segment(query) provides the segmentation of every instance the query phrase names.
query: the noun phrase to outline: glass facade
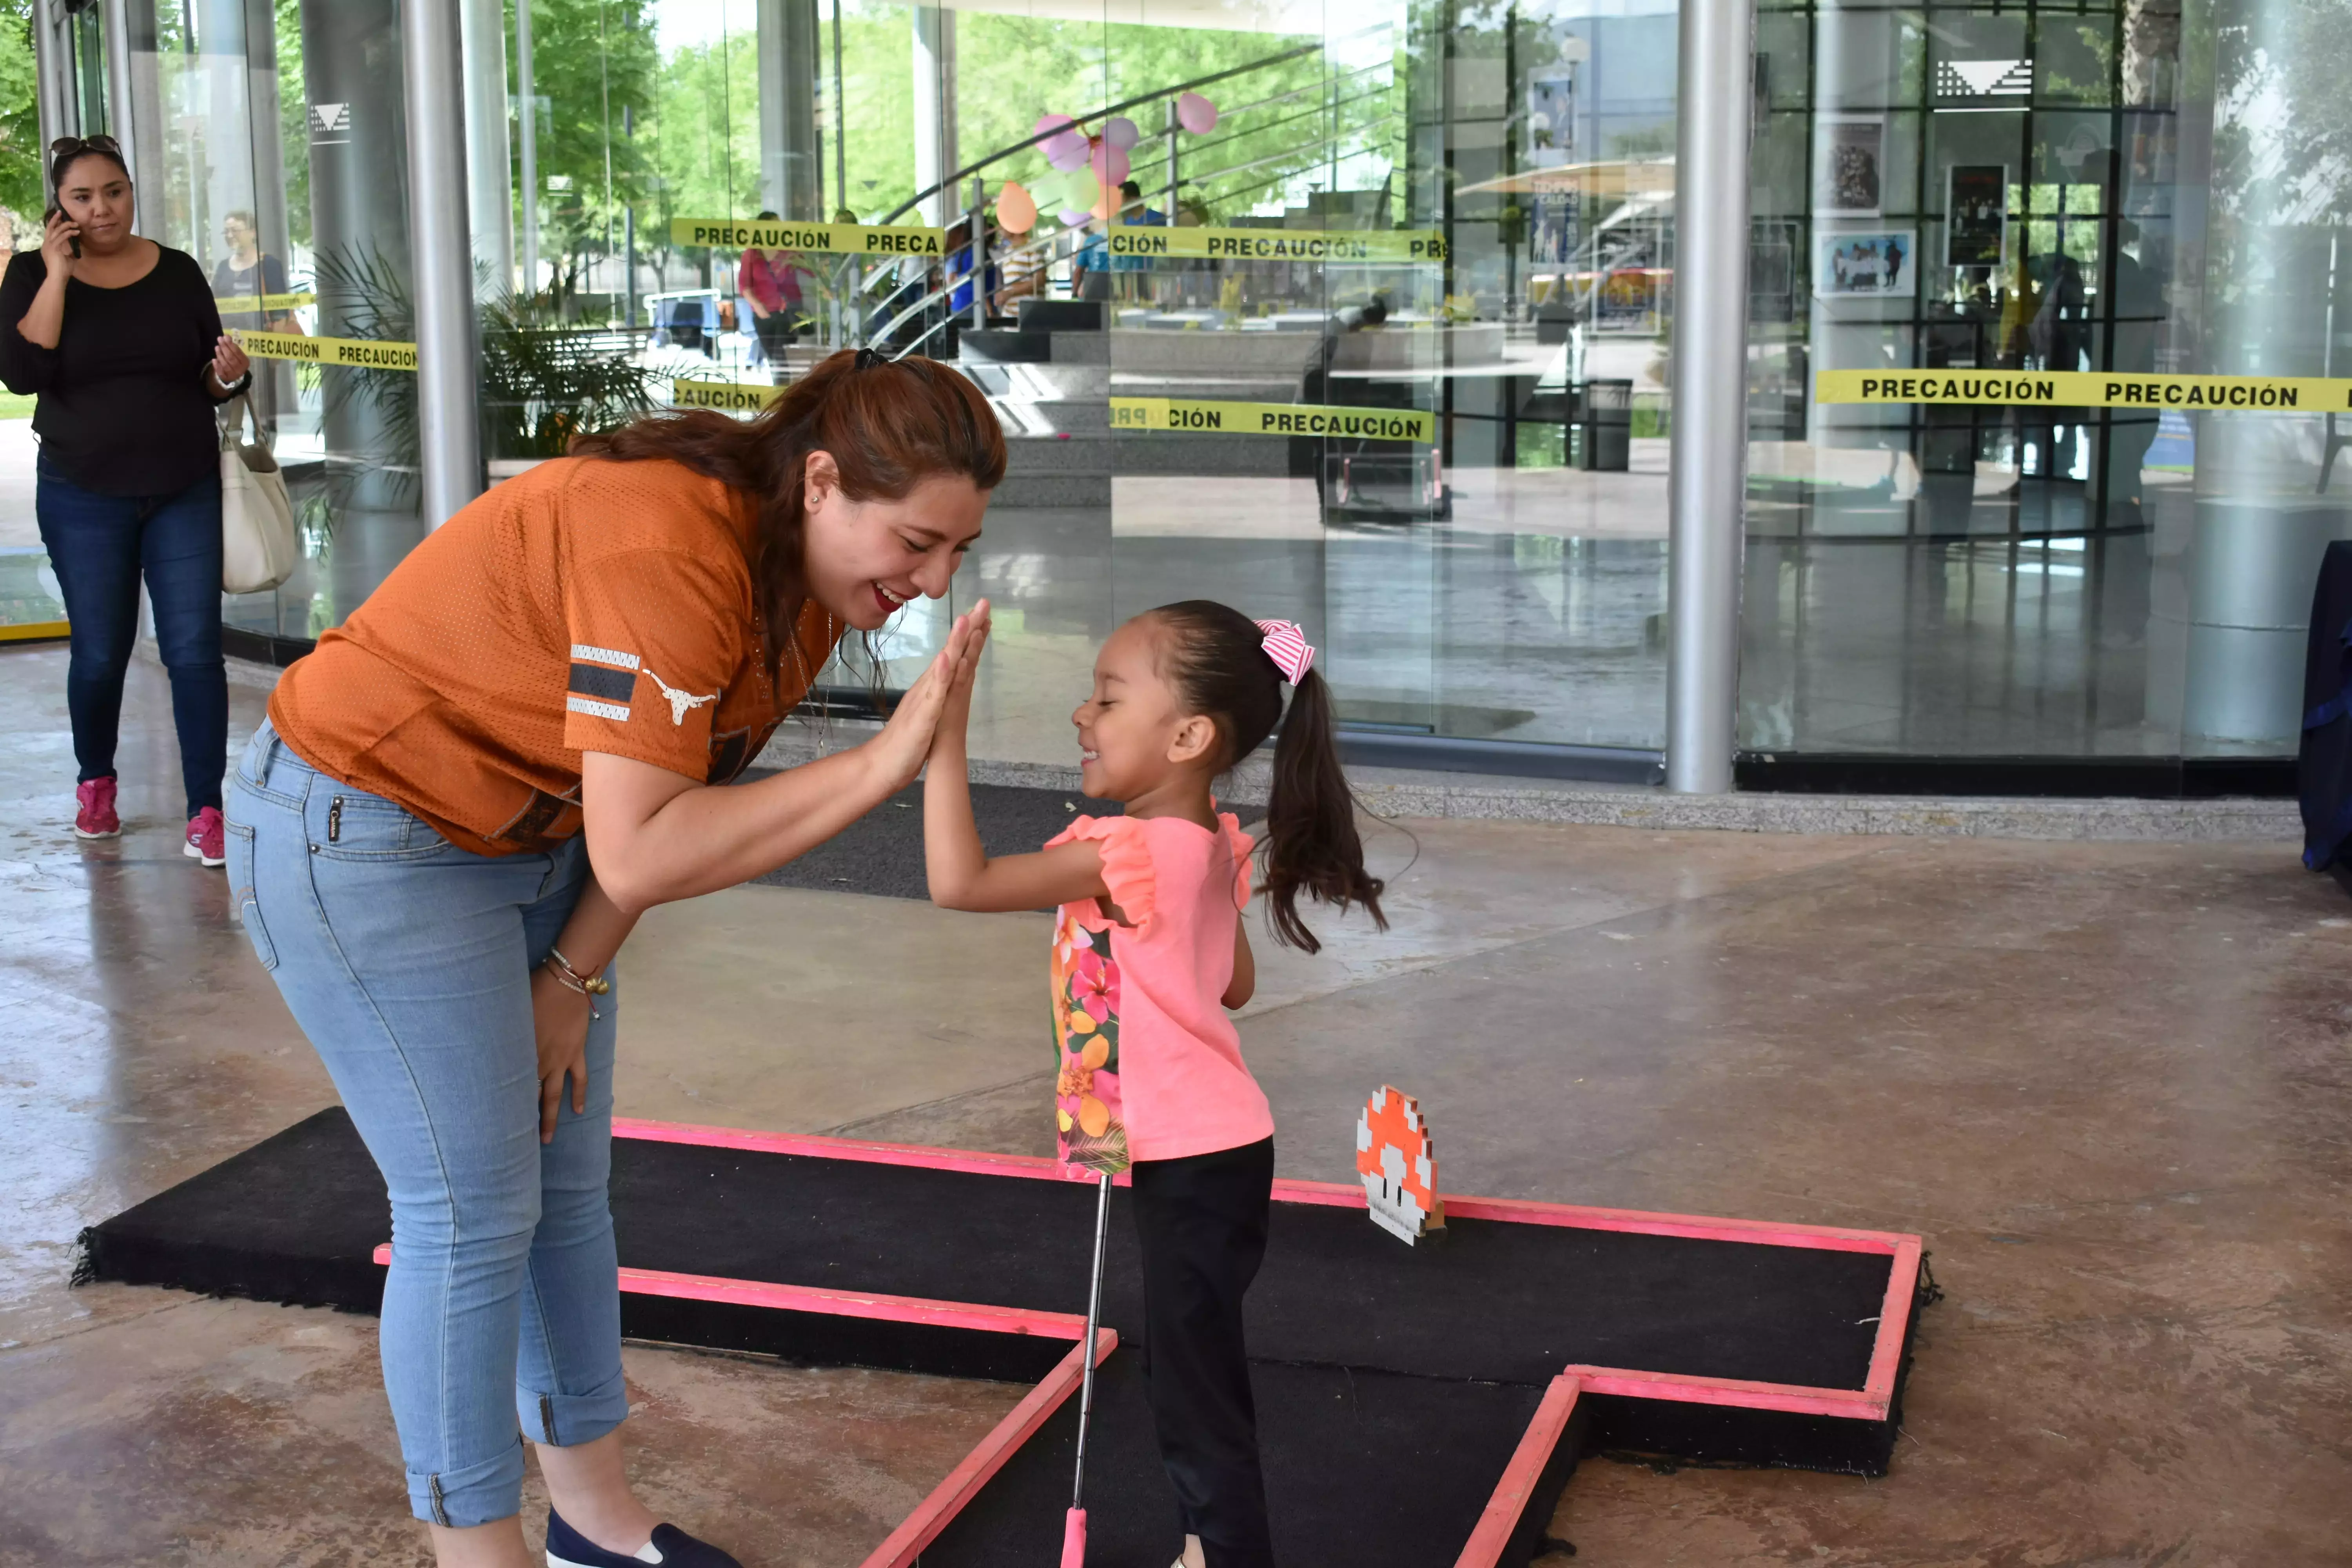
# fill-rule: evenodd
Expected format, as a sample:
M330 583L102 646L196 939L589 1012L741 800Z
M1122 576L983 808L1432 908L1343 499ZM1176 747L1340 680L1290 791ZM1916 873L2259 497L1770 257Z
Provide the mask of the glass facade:
M1302 621L1326 655L1348 727L1383 755L1559 769L1664 744L1677 20L1674 1L986 0L949 7L827 0L461 0L484 452L490 483L561 451L573 434L676 402L742 408L837 346L869 343L953 359L991 395L1013 443L1011 472L950 605L912 606L881 652L909 669L963 602L994 598L1000 633L978 719L995 755L1058 762L1092 650L1122 617L1194 595ZM2352 150L2336 86L2346 31L2309 0L2083 0L1897 5L1759 0L1753 87L1747 506L1738 744L1752 753L2072 759L2282 756L2296 738L2302 635L2318 551L2348 528L2335 415L2306 412L1982 393L2043 374L2352 376L2339 243ZM121 0L62 17L74 89L49 109L131 144L145 231L201 258L233 324L272 343L255 399L297 486L309 555L281 589L226 601L226 621L289 649L341 620L419 539L416 378L394 348L415 338L398 0ZM1855 393L1856 384L1926 373L1978 385L1973 400Z

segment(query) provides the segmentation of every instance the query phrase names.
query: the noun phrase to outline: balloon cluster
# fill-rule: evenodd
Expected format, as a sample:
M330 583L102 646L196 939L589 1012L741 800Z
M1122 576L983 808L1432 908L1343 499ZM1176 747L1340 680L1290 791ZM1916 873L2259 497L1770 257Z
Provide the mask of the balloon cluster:
M1137 123L1122 115L1110 117L1091 135L1080 122L1066 115L1048 114L1038 120L1034 128L1051 171L1031 189L1008 180L1001 191L994 209L1001 227L1009 234L1024 234L1034 226L1042 209L1054 210L1062 225L1072 227L1091 218L1108 218L1118 206L1118 187L1131 176L1130 153L1142 137ZM1213 102L1199 93L1188 91L1179 96L1176 111L1178 124L1192 134L1205 134L1215 127L1219 112Z

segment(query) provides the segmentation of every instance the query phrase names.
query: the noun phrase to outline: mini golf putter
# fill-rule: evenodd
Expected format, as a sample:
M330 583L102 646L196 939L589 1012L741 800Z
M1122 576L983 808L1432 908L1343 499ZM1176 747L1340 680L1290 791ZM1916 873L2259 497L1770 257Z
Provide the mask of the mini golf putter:
M1436 1162L1433 1144L1416 1099L1385 1084L1370 1096L1357 1125L1357 1167L1372 1221L1412 1246L1431 1233L1443 1231L1445 1223L1443 1202L1436 1195Z

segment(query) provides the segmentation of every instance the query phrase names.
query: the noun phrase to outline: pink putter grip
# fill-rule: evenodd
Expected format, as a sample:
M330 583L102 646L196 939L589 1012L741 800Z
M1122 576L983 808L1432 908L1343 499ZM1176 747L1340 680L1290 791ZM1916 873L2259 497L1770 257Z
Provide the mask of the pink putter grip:
M1084 1568L1087 1526L1087 1516L1084 1509L1073 1508L1066 1512L1065 1538L1060 1568Z

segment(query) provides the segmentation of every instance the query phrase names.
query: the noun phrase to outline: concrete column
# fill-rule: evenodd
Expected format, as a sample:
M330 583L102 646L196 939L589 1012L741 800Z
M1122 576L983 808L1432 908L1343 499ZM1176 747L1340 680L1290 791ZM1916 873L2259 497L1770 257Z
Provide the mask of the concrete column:
M411 291L408 162L398 0L300 0L314 247L319 266L319 331L325 336L360 336L359 300L334 284L334 273L372 273L390 289ZM324 369L323 437L331 466L352 476L352 505L362 509L403 507L414 497L409 473L415 455L394 447L392 426L382 405L353 390L350 369Z
M815 0L758 0L757 37L763 205L789 220L818 220L829 215L821 210L824 177L817 124L817 79L822 66Z
M931 190L959 167L956 145L954 12L942 6L922 5L914 12L912 57L914 103L914 179L917 191ZM923 225L944 227L960 206L957 192L935 190L922 201L919 209Z
M515 288L514 221L514 181L510 160L503 0L463 0L462 15L467 192L469 198L469 226L478 296L487 300L505 295Z
M483 481L477 388L478 340L467 192L462 0L404 0L401 5L409 181L408 202L414 246L422 514L426 529L436 529L481 492Z
M1669 500L1670 535L1667 787L1681 794L1730 791L1737 709L1740 562L1743 549L1749 117L1754 0L1682 0L1677 99L1676 229Z
M205 264L207 270L226 254L220 229L228 212L256 209L253 128L248 91L247 0L199 0L194 16L202 88L201 126L189 132L190 151L203 175L200 183L193 181L188 249Z

